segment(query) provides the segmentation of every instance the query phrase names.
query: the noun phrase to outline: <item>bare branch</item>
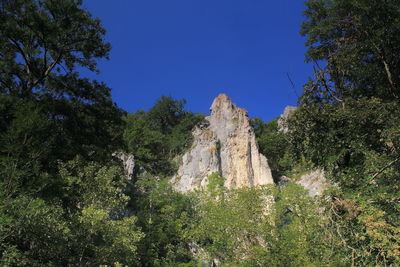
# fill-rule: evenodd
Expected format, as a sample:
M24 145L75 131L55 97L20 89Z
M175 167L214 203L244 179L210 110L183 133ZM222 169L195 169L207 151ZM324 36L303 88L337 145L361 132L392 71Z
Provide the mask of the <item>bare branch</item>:
M384 67L388 81L390 85L394 92L398 91L397 90L397 86L393 79L393 77L390 66L389 65L386 60L386 58L383 51L382 50L376 43L372 41L372 44L374 47L384 66ZM363 32L367 35L370 40L372 40L371 34L364 30Z
M59 62L61 60L62 54L61 52L55 60L49 65L40 78L33 82L29 89L31 90L46 78L53 69Z
M318 69L318 71L313 67L314 68L314 72L317 72L318 74L317 79L322 82L323 85L329 95L333 97L336 101L341 103L342 104L342 108L345 109L345 103L343 99L341 99L335 95L335 94L331 89L325 77L326 70L322 69L319 65L318 62L314 61L315 65Z
M392 166L398 161L400 160L400 157L397 158L382 168L372 176L369 182L370 183L379 175L384 171Z
M31 73L30 64L28 56L23 50L22 48L17 41L16 41L11 38L8 39L11 41L21 54L26 64L27 70L27 74L30 74Z
M298 99L299 98L300 98L298 94L294 83L290 76L289 72L286 73L288 80L289 78L289 81L291 84L293 91Z

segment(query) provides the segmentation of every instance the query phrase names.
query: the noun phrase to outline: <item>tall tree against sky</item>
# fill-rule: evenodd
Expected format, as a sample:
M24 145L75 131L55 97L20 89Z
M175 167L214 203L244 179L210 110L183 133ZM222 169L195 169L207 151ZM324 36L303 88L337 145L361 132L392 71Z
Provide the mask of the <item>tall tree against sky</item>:
M359 98L365 96L371 97L373 96L388 99L394 98L400 100L400 20L399 0L378 1L374 0L361 1L357 0L313 0L305 2L307 9L305 13L306 20L302 26L302 34L308 38L306 44L309 48L306 54L307 61L314 62L323 61L326 66L318 71L319 88L324 90L319 92L320 97L344 103L346 98Z
M108 57L111 45L103 41L105 32L98 19L94 19L88 12L80 8L82 1L68 0L55 1L51 0L23 0L11 1L5 0L0 3L0 39L1 43L0 52L0 99L2 142L2 155L8 155L24 162L32 169L29 164L32 159L48 170L57 165L55 161L71 159L77 154L88 156L92 151L97 158L109 157L109 154L121 144L119 137L122 124L121 112L112 101L109 88L105 84L80 76L83 69L97 72L97 59ZM27 158L34 155L35 158Z
M400 111L399 107L400 93L399 80L400 76L400 0L377 1L373 0L311 0L305 2L307 8L305 12L306 19L302 27L302 32L307 38L308 51L306 55L308 60L316 64L313 78L305 85L303 94L299 101L301 107L291 120L291 142L294 146L292 153L306 158L316 165L324 169L331 180L339 185L340 190L331 194L333 201L329 209L333 212L332 221L336 226L343 245L348 251L352 264L387 266L399 264L400 232L399 178L400 162Z
M75 0L5 0L0 2L0 209L0 266L94 266L119 263L137 265L136 243L143 237L136 225L136 217L123 218L122 210L128 199L122 192L125 182L120 167L112 164L111 153L122 146L123 112L112 102L110 90L105 84L83 77L83 70L97 72L97 59L109 57L110 45L104 41L105 31L98 20L81 7L83 1Z

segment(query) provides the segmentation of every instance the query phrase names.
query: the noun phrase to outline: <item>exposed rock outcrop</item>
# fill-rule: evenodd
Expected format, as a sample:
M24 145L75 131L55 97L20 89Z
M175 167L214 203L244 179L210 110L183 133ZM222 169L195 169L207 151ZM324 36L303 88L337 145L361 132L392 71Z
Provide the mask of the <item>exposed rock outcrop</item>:
M334 185L329 182L326 178L324 171L320 169L316 169L308 172L302 175L298 179L293 179L286 176L283 176L279 178L278 186L282 187L290 183L294 183L295 184L300 185L306 189L310 197L321 196L324 192L324 191Z
M302 186L306 189L308 190L309 195L313 197L316 196L321 196L323 192L331 186L331 185L326 178L325 175L324 171L320 169L317 169L302 175L295 183Z
M135 163L134 162L134 156L123 152L115 152L111 155L121 160L123 164L125 174L127 175L128 180L129 180L133 179Z
M207 124L195 128L192 133L193 135L193 143L189 151L184 154L177 175L172 178L171 182L176 190L181 192L185 192L197 189L204 189L208 183L208 177L215 172L220 172L225 179L225 186L229 189L262 185L273 183L271 172L266 158L259 152L254 132L251 126L246 110L236 107L227 95L221 94L213 102L211 108L211 115L205 118Z
M283 113L278 120L278 127L279 131L284 132L282 133L287 133L288 131L288 127L287 123L288 119L293 113L297 108L297 107L290 106L286 106Z

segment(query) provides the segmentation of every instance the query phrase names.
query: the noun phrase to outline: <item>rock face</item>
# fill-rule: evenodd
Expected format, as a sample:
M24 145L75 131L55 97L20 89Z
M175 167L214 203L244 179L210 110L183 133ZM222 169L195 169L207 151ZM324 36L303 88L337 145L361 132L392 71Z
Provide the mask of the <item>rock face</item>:
M301 186L308 191L308 195L312 197L319 196L323 194L325 190L334 185L327 180L324 171L320 169L316 169L307 172L296 179L293 179L286 176L283 176L279 178L278 186L283 187L288 184L293 183Z
M229 189L262 185L273 183L272 175L266 158L259 152L254 133L249 120L246 110L236 107L227 95L221 94L214 101L211 107L211 115L205 118L207 125L196 127L193 131L193 143L191 148L183 157L177 175L172 178L171 182L176 190L181 192L185 192L197 189L203 189L208 185L208 176L215 172L220 172L225 179L225 186Z
M317 196L321 196L324 191L331 186L331 185L326 178L323 170L318 169L309 172L301 176L295 183L302 186L306 189L308 190L308 194L312 197Z
M297 108L297 107L290 106L286 106L286 107L284 110L284 112L280 117L278 121L278 127L279 131L284 132L282 133L287 133L288 131L287 121L290 116Z
M128 180L131 180L133 177L135 164L134 163L134 156L123 152L115 152L111 155L121 160L123 164L125 174L127 175Z

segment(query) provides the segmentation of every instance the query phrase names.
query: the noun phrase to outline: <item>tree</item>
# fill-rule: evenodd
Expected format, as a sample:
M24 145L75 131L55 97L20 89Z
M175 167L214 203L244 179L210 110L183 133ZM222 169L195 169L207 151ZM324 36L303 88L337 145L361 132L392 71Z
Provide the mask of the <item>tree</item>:
M117 262L131 266L138 265L139 261L138 248L139 242L144 236L137 224L137 216L126 216L126 207L129 197L123 193L126 187L125 178L118 167L111 165L104 165L94 162L86 162L79 157L67 163L60 163L59 172L65 182L63 189L63 198L68 201L67 210L63 213L69 223L68 240L69 245L64 244L64 249L68 248L70 251L66 259L70 264L95 265L113 264Z
M204 117L200 114L195 114L184 109L185 100L175 100L169 97L162 96L148 112L140 110L133 114L128 114L125 119L126 121L126 127L124 133L124 139L128 147L128 151L134 155L137 163L137 168L141 167L155 174L166 175L170 175L174 172L174 167L172 163L173 158L190 145L192 136L191 132L195 125L201 122Z
M395 98L398 102L400 98L400 40L399 36L400 30L400 23L398 19L400 12L398 0L379 1L375 0L313 0L305 2L307 8L304 13L306 20L302 26L302 34L308 38L306 44L309 48L305 56L308 62L322 62L323 68L317 68L315 74L317 83L309 83L305 89L316 98L321 100L345 103L347 98L376 97L389 100ZM311 97L307 97L304 101L310 101Z
M265 213L267 204L271 197L271 190L266 189L246 188L229 191L220 186L220 177L218 174L210 175L211 180L215 179L207 191L198 193L198 201L196 205L196 217L190 231L190 235L195 244L205 251L198 260L202 263L210 262L214 259L220 261L222 266L244 266L245 261L259 261L265 249L265 244L271 241L269 232L272 230L272 221ZM247 266L261 266L255 264Z
M186 233L194 218L193 199L189 196L174 191L166 179L158 179L148 173L139 176L138 180L135 185L136 189L130 202L131 208L135 213L138 218L138 223L145 235L139 245L138 250L141 260L141 266L178 266L178 264L190 263L192 259L192 255L188 249L188 245L191 240L187 237Z
M88 80L80 79L79 74L76 70L77 65L92 71L96 71L96 58L106 57L110 49L110 45L103 42L103 37L105 30L101 27L99 19L93 19L89 13L79 7L83 1L75 0L63 0L59 1L49 0L22 0L10 1L6 0L1 2L0 8L1 12L1 79L3 93L16 96L39 97L45 93L62 99L79 100L99 100L107 97L107 90L96 88Z
M191 226L189 233L192 240L200 248L196 260L202 263L207 263L217 259L222 266L344 266L346 261L342 260L342 255L349 252L338 244L339 239L336 234L336 229L330 226L330 218L325 209L320 209L327 204L321 199L315 199L309 196L304 188L293 184L289 184L281 188L272 187L252 188L245 188L229 190L220 187L221 177L216 173L210 176L210 185L206 192L197 192L196 212L194 222Z
M293 162L289 159L288 150L288 143L287 138L285 134L279 130L278 123L278 118L265 123L260 118L256 118L251 120L252 127L253 127L260 150L261 153L267 157L269 166L270 166L274 177L278 177L286 173L292 166Z
M135 156L136 178L127 193L131 198L129 207L138 218L138 224L146 236L141 240L138 250L141 259L140 262L142 266L177 266L177 264L191 264L192 255L188 249L189 241L185 233L191 222L194 212L191 198L174 191L168 181L168 176L172 175L175 169L174 162L175 157L191 144L191 132L194 126L202 120L203 116L189 112L184 109L185 100L175 100L169 97L162 96L148 112L140 110L133 114L129 114L125 117L126 125L124 133L124 139L127 145L128 152Z
M122 191L124 187L124 176L116 166L102 166L94 161L89 163L79 158L66 163L60 163L58 169L63 182L61 196L62 203L47 202L42 199L29 195L7 196L7 188L2 185L0 193L0 209L1 213L0 244L1 265L10 266L42 266L95 265L120 263L131 265L138 265L138 242L143 238L143 234L137 226L137 218L133 216L129 217L124 216L124 211L128 198Z
M123 113L112 101L109 88L105 84L81 76L83 70L97 72L97 60L108 57L110 45L104 42L105 31L97 20L81 7L82 0L5 0L0 2L0 195L0 250L1 266L45 266L95 265L120 263L134 265L138 263L137 242L143 237L136 225L136 217L124 217L127 199L122 190L125 184L121 168L116 166L110 153L122 147Z
M82 1L68 0L57 1L51 0L24 0L10 1L6 0L0 3L0 19L2 27L0 29L0 105L1 117L0 130L0 171L2 180L10 189L9 194L13 194L20 190L49 198L59 195L60 190L56 167L59 160L67 161L72 159L78 154L93 160L110 160L111 152L122 146L122 112L113 104L109 89L105 84L82 77L79 72L83 69L97 72L96 59L107 57L111 46L103 41L105 30L101 27L100 22L80 7Z
M336 0L314 0L306 2L307 9L304 13L307 19L303 24L302 33L306 35L309 48L306 55L308 61L313 61L316 65L314 76L305 86L303 95L299 100L300 108L289 121L291 150L293 155L306 158L320 168L324 168L329 178L341 188L341 192L336 192L331 195L332 223L335 227L342 243L352 255L349 264L359 262L363 265L398 265L400 259L398 251L400 241L397 234L400 230L398 185L400 162L399 126L400 121L399 98L399 69L400 25L398 19L400 12L400 2L395 0L382 1Z
M43 170L53 171L57 160L69 160L80 154L88 157L102 159L109 158L109 154L122 145L121 132L122 128L121 111L113 104L109 88L104 84L80 76L80 70L98 71L96 67L97 59L109 57L110 44L103 42L105 31L101 26L100 22L80 7L82 1L70 0L55 1L51 0L23 0L11 1L5 0L0 3L0 70L1 148L0 155L14 159L18 170L24 169L19 163L33 160L29 156L35 155L35 164ZM11 173L2 176L10 177ZM33 144L37 145L34 149Z
M183 100L175 100L170 97L162 96L157 101L153 107L149 110L148 115L149 123L152 128L157 130L164 134L169 134L175 126L179 124L182 119L189 113L184 110L184 105L186 104L186 100L182 99Z
M139 111L134 114L128 114L125 119L126 121L126 128L124 132L124 138L127 145L128 152L135 156L135 166L139 173L139 168L143 168L148 171L156 173L159 172L165 172L170 173L171 165L168 159L168 152L166 137L161 132L151 128L148 123L147 114L143 111Z
M273 241L269 244L267 252L261 259L264 265L267 264L274 266L346 266L346 259L342 255L348 255L349 251L341 245L335 229L330 224L330 217L325 207L326 204L323 198L310 197L304 188L298 185L292 184L288 184L283 187L278 189L275 195L275 202L273 206L272 213L274 221Z

